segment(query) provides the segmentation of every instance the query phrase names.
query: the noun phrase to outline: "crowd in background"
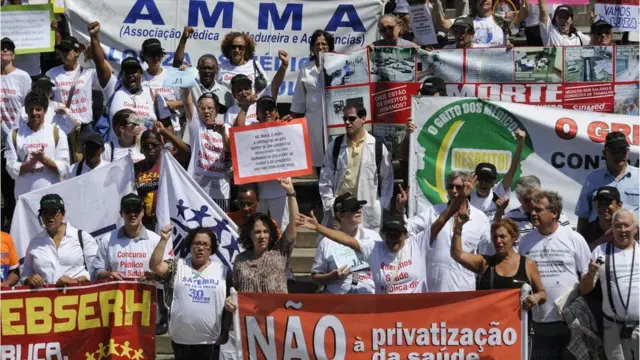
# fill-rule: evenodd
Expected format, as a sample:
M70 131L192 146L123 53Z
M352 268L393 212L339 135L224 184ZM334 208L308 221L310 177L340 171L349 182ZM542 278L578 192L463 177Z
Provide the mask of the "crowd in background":
M16 55L12 39L1 39L1 78L3 230L9 228L18 196L76 177L130 155L135 165L136 193L121 198L120 214L125 225L97 240L65 219L65 200L53 193L42 197L38 217L44 231L30 241L21 272L10 234L2 232L2 285L62 286L96 280L138 279L157 284L159 299L158 335L169 331L177 359L234 358L230 315L237 309L228 296L230 287L249 292L284 293L298 290L289 262L299 227L319 232L320 238L311 273L313 281L323 293L387 294L466 291L529 287L521 306L531 314L532 359L639 359L640 257L635 258L638 234L638 168L628 165L630 147L626 134L608 133L603 150L606 166L592 172L584 183L575 213L579 220L574 231L563 211L562 195L544 188L536 176L515 177L526 133L520 129L513 132L517 147L509 171L499 182L495 164L479 163L473 173L454 171L446 175L447 202L408 218L405 211L411 188L395 184L391 154L384 144L365 130L367 111L360 103L343 108L345 132L326 145L322 136L310 136L313 166L318 170L318 191L322 204L322 220L300 213L292 179L284 178L242 186L234 186L228 128L306 117L310 134L324 133L319 54L335 50L333 34L318 29L309 37L309 61L300 69L289 115L278 111L278 93L289 64L289 54L279 50L280 67L271 79L255 59L256 42L241 31L227 33L220 48L188 65L183 57L194 29L186 26L175 51L173 67L184 69L193 65L198 73L195 87L169 89L162 84L167 72L161 64L166 53L158 39L146 39L141 46L142 61L134 57L124 58L116 74L100 46L100 22L89 23L90 44L83 44L70 34L63 15L51 24L56 33L56 53ZM550 13L545 0L533 5L523 0L516 12L499 12L490 0L455 1L457 18L445 19L442 3L436 0L427 3L440 34L436 49L493 46L514 47L509 39L513 25L522 23L527 46L612 45L612 26L602 20L594 21L587 36L573 26L574 9L562 4ZM173 256L168 245L172 226L157 223L156 209L162 149L167 149L239 228L240 242L244 249L229 270L210 260L220 241L208 228L191 229L187 238L188 257ZM419 47L413 35L406 0L387 3L387 13L378 22L380 37L369 46ZM442 78L427 78L419 91L424 96L447 96ZM402 177L406 185L409 135L416 129L409 118L401 151ZM121 265L140 255L148 259L142 268L131 274ZM572 289L578 296L559 311L555 302ZM586 325L582 332L570 331L568 319L578 317ZM95 65L87 68L78 62L82 53ZM520 205L509 207L512 187ZM347 266L336 259L353 258L355 266ZM182 275L197 273L194 281ZM218 63L220 53L226 61Z

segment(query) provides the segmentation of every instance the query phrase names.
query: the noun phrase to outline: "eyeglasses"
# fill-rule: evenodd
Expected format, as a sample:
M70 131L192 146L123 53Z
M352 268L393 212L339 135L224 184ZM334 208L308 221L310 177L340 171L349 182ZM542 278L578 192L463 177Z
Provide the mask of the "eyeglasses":
M123 213L128 214L137 214L141 212L142 211L142 207L140 206L136 206L132 207L128 207L123 209Z
M231 47L231 49L236 49L242 51L246 50L245 49L245 45L238 45L232 44Z
M602 31L600 32L594 32L594 34L598 36L611 35L611 32L609 31Z
M463 189L464 185L452 184L447 184L446 187L449 190L454 189L459 190Z
M54 217L58 215L61 211L60 209L47 209L45 210L40 210L39 214L40 214L41 217Z
M195 248L201 248L205 250L208 250L212 247L209 244L205 243L192 243L192 247Z
M384 33L384 32L393 31L396 26L397 25L386 25L388 26L380 27L379 28L379 32Z
M240 208L247 207L252 207L257 203L255 202L238 202L238 204Z
M275 109L276 111L276 107L270 106L264 106L259 109L259 112L264 113L269 113L274 111Z
M343 121L346 122L353 122L357 120L359 118L356 116L343 116Z

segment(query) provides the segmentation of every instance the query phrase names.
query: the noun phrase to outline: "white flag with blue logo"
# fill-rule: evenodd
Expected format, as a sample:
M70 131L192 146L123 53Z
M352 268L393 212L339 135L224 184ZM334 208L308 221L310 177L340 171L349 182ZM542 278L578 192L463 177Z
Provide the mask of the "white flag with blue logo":
M218 247L215 256L231 270L235 256L242 251L238 242L237 226L230 219L182 167L166 149L163 154L160 175L160 183L157 195L156 213L158 224L158 230L168 224L173 225L173 240L174 254L184 257L189 253L184 240L189 230L201 226L209 228L218 236Z

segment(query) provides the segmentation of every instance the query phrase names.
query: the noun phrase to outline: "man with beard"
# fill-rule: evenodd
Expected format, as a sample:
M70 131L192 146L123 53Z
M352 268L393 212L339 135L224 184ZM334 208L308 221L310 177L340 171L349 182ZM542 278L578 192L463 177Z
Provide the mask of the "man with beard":
M594 171L588 175L584 183L576 206L575 213L578 217L578 222L577 231L582 234L590 222L595 220L597 216L595 201L595 197L597 190L604 186L611 186L617 188L620 194L620 198L624 207L637 213L638 211L640 194L638 177L639 173L638 168L628 164L630 151L627 136L621 132L611 132L606 136L603 154L606 163L605 167Z
M590 44L591 38L576 29L573 24L574 13L573 8L569 5L560 5L554 12L552 20L550 20L546 0L540 0L539 5L539 12L540 30L541 36L544 46L569 46L576 45L578 46Z

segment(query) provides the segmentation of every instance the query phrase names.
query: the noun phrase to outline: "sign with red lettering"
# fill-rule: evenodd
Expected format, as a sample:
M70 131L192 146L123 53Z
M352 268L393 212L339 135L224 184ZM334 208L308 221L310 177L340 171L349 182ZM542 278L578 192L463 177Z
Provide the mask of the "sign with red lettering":
M312 173L312 165L306 118L300 118L287 122L275 121L240 127L234 127L230 129L230 140L235 184L243 184L277 179L281 177L292 177L308 175Z
M61 359L75 360L120 359L142 360L155 358L155 336L156 290L154 286L136 282L111 282L107 283L93 283L76 286L68 286L65 290L52 287L35 290L25 287L19 287L15 289L2 288L0 301L2 312L2 359L10 360Z

